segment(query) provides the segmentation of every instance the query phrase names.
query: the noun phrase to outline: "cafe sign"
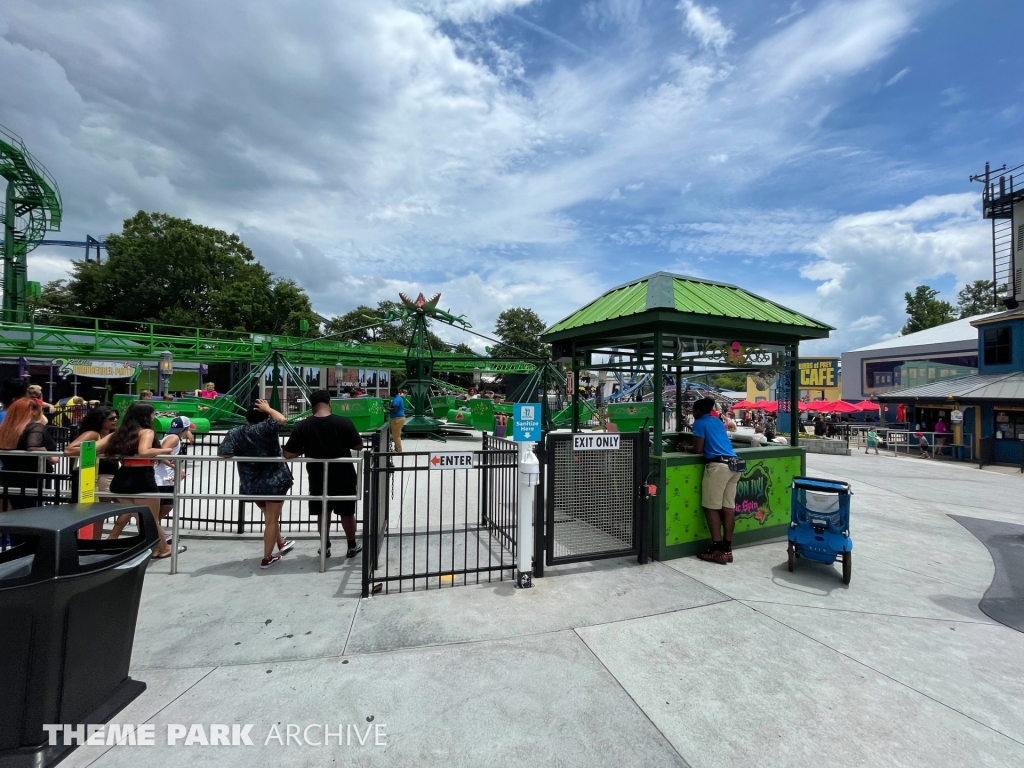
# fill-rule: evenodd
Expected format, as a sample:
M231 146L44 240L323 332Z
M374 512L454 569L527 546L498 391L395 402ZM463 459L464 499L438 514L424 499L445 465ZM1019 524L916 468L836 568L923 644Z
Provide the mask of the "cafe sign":
M58 375L65 379L70 376L102 378L129 378L135 375L137 363L94 361L80 359L69 359L59 358L51 360L51 364L58 369Z

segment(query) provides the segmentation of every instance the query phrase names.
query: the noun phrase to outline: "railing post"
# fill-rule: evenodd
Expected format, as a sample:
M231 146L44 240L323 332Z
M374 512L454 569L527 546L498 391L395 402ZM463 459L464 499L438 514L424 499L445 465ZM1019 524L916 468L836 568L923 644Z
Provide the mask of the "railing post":
M488 459L488 434L485 430L482 434L482 452L481 457L483 466L480 474L481 480L481 501L479 513L481 524L486 524L489 518L489 486Z
M237 514L236 532L240 535L244 534L246 520L245 513L245 501L240 499L237 503Z
M364 490L363 529L362 533L363 547L361 597L366 598L370 597L371 549L370 530L376 526L375 504L374 500L375 494L373 486L372 467L375 455L372 450L365 453L363 469L364 481ZM376 557L375 550L372 557Z
M173 456L169 458L173 461L174 479L172 495L172 530L170 575L178 574L179 521L180 517L179 501L181 468L177 460L179 456Z
M327 501L328 491L328 471L329 467L328 460L323 460L323 469L321 503L320 528L320 557L319 572L323 574L326 570L326 565L328 532L330 525L330 517L328 513L328 505Z

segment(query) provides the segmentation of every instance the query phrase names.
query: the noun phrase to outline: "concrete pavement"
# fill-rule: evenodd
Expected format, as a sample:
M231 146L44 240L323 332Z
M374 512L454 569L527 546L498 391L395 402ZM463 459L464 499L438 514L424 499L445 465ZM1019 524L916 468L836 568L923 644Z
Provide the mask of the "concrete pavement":
M167 563L153 563L146 582L133 659L133 675L150 687L115 722L154 722L161 743L169 723L251 723L253 746L123 746L78 748L63 764L72 767L207 765L509 766L527 764L567 766L791 766L825 761L833 766L1024 766L1024 635L990 619L977 606L996 572L987 548L949 515L1024 524L1024 478L941 463L856 455L808 457L809 474L851 480L854 492L852 519L855 552L852 584L843 586L838 568L802 562L789 574L784 544L769 543L736 551L736 563L724 567L688 558L642 566L624 559L552 568L525 593L504 582L358 600L359 559L332 558L328 574L316 573L316 542L302 540L276 569L259 570L257 542L191 540L177 576L166 575ZM385 744L279 745L273 729L327 723L351 735L382 724Z

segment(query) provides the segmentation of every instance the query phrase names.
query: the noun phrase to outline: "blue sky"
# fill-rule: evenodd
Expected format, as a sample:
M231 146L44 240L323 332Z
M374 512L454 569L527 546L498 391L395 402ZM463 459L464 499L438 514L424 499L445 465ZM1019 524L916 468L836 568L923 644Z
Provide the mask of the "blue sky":
M239 232L270 269L303 285L326 316L406 291L442 291L442 302L486 332L506 306L530 306L552 323L613 285L661 269L733 282L838 326L832 340L806 345L806 351L838 353L897 333L903 322L903 292L926 282L953 299L960 283L991 275L989 230L979 213L980 186L967 182L985 163L1024 161L1021 48L1013 31L1024 23L1024 4L1007 0L848 0L844 2L645 2L634 0L381 0L375 3L218 1L73 3L8 0L0 11L0 122L20 134L61 185L67 215L61 237L101 236L141 207ZM40 248L30 259L31 279L59 278L73 253Z

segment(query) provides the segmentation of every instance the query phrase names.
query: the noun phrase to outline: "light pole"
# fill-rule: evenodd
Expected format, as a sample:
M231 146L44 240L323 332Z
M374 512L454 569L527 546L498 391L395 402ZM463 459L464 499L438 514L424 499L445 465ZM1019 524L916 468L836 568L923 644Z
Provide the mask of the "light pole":
M335 365L336 385L336 396L339 397L341 396L341 390L343 374L343 366L341 362L337 362Z
M165 351L160 353L160 358L158 366L159 374L161 381L161 391L163 395L167 395L169 388L169 380L174 371L173 362L173 354L169 351Z

